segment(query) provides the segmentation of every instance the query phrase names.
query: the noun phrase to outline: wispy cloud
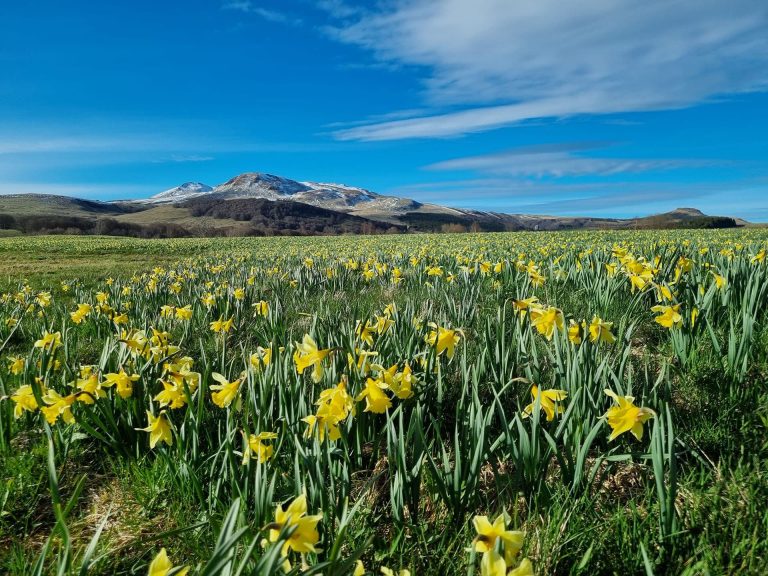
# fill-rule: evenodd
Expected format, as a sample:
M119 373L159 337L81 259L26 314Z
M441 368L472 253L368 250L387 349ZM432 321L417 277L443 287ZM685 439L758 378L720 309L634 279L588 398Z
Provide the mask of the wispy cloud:
M482 205L484 210L509 213L546 214L569 216L599 216L624 217L649 214L649 205L655 211L664 211L683 206L695 206L711 214L737 216L758 221L765 220L764 197L768 190L768 183L760 180L746 180L739 182L716 182L710 181L688 182L643 181L629 180L610 182L572 182L529 180L514 178L480 178L439 182L424 182L386 190L390 194L411 197L424 202L431 202L461 208L472 209ZM739 197L739 205L735 206L729 198Z
M333 18L342 19L348 18L359 15L365 11L361 6L348 3L342 0L317 0L316 5L318 8L326 12Z
M0 155L11 155L37 153L66 152L86 152L91 151L145 149L149 143L144 139L138 139L132 136L127 136L122 138L106 137L95 135L70 135L40 134L35 136L10 136L0 137Z
M153 160L153 163L167 163L171 162L176 163L195 163L213 161L216 157L196 154L172 154L169 156Z
M329 33L339 41L362 46L380 61L398 63L425 71L424 99L435 111L413 118L371 123L337 131L337 139L376 140L456 136L510 125L533 118L616 113L681 108L725 95L768 89L768 3L760 0L594 0L572 3L550 0L511 2L507 0L395 0L381 4L379 11L365 13L352 22L337 25Z
M254 14L270 22L292 25L300 25L302 20L280 11L269 9L259 6L248 0L234 0L223 3L222 8L226 10L232 10L242 12L248 14Z
M698 168L723 164L723 162L712 160L686 159L660 159L596 156L585 152L605 147L606 143L575 142L523 147L496 153L452 159L428 165L425 169L444 171L469 170L498 175L543 177L588 176L608 176L625 173L673 170L683 168Z
M21 182L0 182L0 195L23 194L39 194L69 196L81 198L101 200L105 201L133 197L145 197L158 192L157 187L153 185L117 185L113 183L81 183Z

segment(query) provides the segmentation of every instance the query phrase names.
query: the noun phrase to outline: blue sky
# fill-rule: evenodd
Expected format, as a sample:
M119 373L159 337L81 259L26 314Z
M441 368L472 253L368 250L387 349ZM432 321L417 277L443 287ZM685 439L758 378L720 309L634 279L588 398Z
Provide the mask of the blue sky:
M351 3L344 0L61 2L40 0L35 2L3 2L0 6L0 193L54 193L101 199L145 197L190 180L215 185L245 171L263 171L296 179L345 183L428 202L497 211L627 217L686 206L768 222L768 4L762 0L585 0L581 2L490 0L392 0Z

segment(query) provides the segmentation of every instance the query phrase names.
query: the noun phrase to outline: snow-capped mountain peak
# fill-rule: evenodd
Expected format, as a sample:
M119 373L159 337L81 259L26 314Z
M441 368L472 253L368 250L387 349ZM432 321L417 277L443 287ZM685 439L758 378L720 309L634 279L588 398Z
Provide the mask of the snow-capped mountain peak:
M311 190L308 186L290 179L265 173L249 172L237 176L215 187L212 193L230 198L247 198L251 197L271 199L279 199Z
M213 188L199 182L189 182L160 193L146 200L139 200L138 203L158 204L169 203L183 203L188 200L204 198L214 198L218 200L243 199L264 199L274 201L283 201L288 200L347 213L401 213L418 208L420 204L408 199L380 195L363 188L334 183L327 183L306 181L302 182L283 177L261 172L248 172L236 176Z
M151 197L150 201L176 201L182 199L186 199L190 197L211 192L213 188L205 184L198 182L188 182L164 191Z

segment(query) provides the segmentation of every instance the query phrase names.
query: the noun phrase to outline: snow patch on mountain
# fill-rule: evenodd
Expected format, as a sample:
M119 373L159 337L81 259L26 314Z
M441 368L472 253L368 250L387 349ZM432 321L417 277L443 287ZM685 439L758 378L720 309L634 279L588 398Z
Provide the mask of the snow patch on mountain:
M203 183L197 182L188 182L181 185L164 191L156 195L149 199L151 201L176 201L180 199L185 199L197 195L211 192L213 188Z

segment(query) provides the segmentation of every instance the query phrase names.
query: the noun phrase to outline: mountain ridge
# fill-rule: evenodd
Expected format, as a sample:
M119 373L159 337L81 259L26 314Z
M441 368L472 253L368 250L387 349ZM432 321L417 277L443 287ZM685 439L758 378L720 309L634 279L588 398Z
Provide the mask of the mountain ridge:
M294 180L263 172L244 172L216 186L192 181L167 189L148 198L107 202L52 195L0 195L0 229L17 229L28 232L79 230L94 234L98 228L150 235L155 231L162 234L203 236L210 235L317 234L352 233L502 231L533 230L728 227L751 225L744 220L718 216L709 216L695 208L678 208L669 212L637 218L566 217L526 214L516 214L448 207L395 196L382 195L364 188L344 184ZM98 220L110 220L97 225Z

